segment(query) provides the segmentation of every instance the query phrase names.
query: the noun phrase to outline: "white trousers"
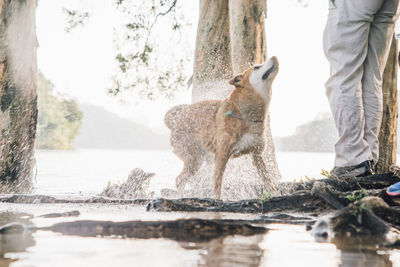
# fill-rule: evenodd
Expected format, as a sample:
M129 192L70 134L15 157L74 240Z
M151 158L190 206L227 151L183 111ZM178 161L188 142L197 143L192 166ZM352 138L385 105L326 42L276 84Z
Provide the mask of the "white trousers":
M323 44L325 54L330 64L331 75L325 85L327 95L339 135L339 139L335 146L335 166L340 167L355 165L367 160L372 160L376 163L379 157L379 148L378 137L382 116L382 78L393 36L395 22L398 16L399 0L330 0L329 5L329 14L324 33Z

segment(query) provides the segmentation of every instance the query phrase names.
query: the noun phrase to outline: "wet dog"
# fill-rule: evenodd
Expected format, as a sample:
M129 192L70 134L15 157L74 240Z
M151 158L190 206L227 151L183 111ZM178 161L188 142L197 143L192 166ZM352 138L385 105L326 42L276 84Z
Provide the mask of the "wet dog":
M271 98L271 87L274 79L278 73L279 65L276 57L272 57L263 64L253 66L244 72L235 76L229 83L235 88L227 98L220 100L207 100L188 105L180 105L172 108L165 116L165 124L171 131L171 143L174 152L184 163L183 170L176 179L176 185L178 192L182 194L187 181L198 172L208 151L215 154L214 187L214 196L219 199L221 195L222 178L229 158L236 157L246 154L251 154L253 163L257 170L258 174L266 180L266 167L261 155L264 149L264 122Z

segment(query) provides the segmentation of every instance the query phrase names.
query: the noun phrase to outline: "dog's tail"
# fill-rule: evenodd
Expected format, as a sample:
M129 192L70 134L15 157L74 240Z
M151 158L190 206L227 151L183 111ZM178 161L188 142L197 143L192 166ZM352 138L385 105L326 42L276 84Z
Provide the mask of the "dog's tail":
M170 129L176 128L175 127L178 121L177 118L178 117L180 112L187 106L189 105L185 104L181 104L183 105L179 105L172 108L167 112L164 118L164 122L166 126Z

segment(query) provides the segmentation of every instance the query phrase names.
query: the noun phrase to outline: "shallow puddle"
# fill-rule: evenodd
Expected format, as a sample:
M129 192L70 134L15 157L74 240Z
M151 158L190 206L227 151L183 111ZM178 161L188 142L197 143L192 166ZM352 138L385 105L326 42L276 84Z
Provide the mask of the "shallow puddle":
M339 249L335 244L315 242L313 238L303 225L268 224L264 226L270 229L267 233L250 236L244 236L236 235L218 238L205 242L180 242L162 238L156 239L131 239L125 238L68 236L48 231L26 232L20 234L2 235L1 240L1 251L3 255L0 261L0 266L311 266L400 266L400 250L380 250L369 247L352 245L350 249ZM143 206L89 204L43 204L37 205L0 203L0 220L1 224L18 221L27 225L32 224L39 227L51 225L60 222L83 220L109 220L116 221L139 220L170 220L186 218L219 219L257 219L259 214L203 213L195 213L173 212L169 213L147 212ZM77 217L57 218L39 218L40 215L55 212L61 212L79 210L81 215Z

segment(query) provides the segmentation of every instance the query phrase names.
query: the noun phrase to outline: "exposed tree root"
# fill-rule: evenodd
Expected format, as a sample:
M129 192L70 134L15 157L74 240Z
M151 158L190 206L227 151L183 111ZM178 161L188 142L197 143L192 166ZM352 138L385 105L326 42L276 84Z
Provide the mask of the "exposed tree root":
M107 204L135 205L146 205L151 199L121 199L102 197L94 197L78 198L68 199L58 198L50 196L44 195L33 195L15 194L13 195L0 195L0 202L7 203L32 204L52 204L56 203L73 204L92 204L96 203Z
M159 199L153 200L148 204L147 209L149 211L199 211L222 212L254 213L276 212L283 211L312 212L323 211L329 209L329 205L323 200L307 192L299 192L289 196L274 197L267 200L257 200L225 201L210 199L187 198L181 199Z
M395 205L395 201L384 193L386 187L400 180L400 178L391 174L383 174L346 180L330 179L323 179L300 183L283 183L280 187L282 196L269 198L265 200L261 199L234 201L223 201L211 199L186 198L182 199L159 199L153 200L147 205L147 210L158 211L213 211L228 212L257 213L289 211L306 212L317 212L328 211L334 209L340 209L348 205L353 201L366 196L377 196L381 197L391 205Z
M132 221L122 222L100 221L80 221L59 223L49 227L39 228L37 230L47 230L61 233L65 235L75 235L88 237L107 236L148 239L151 238L167 238L179 241L198 242L208 241L212 239L229 235L242 235L247 236L264 233L268 230L264 227L250 225L253 221L219 220L185 219L171 221Z

